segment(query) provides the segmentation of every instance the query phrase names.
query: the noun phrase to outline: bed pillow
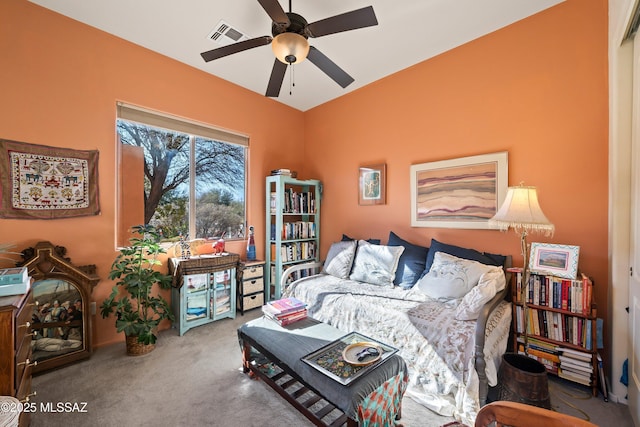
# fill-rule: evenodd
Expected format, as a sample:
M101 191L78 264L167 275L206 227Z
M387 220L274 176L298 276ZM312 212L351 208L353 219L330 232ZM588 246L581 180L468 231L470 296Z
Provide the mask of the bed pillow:
M428 254L429 248L413 244L401 238L392 231L389 233L388 246L400 246L404 247L404 251L400 257L394 280L394 284L404 289L410 289L419 280L426 265L426 259Z
M389 246L372 244L360 239L358 244L352 272L349 277L352 280L359 281L371 284L385 286L393 286L393 282L399 259L405 247L400 246Z
M348 278L351 270L356 251L357 243L356 241L342 241L333 243L330 248L323 266L322 273L328 274L343 279Z
M456 308L455 318L459 320L473 320L477 319L484 305L490 301L499 291L503 290L506 285L506 280L502 268L494 266L491 270L483 274L480 278L477 286L473 287L470 292L465 295L460 303Z
M380 245L381 241L380 239L373 239L372 238L365 240L369 243ZM342 241L352 241L356 240L345 234L342 234Z
M486 265L503 266L507 257L500 255L484 252L480 252L474 249L465 248L440 242L432 238L429 253L427 257L425 269L422 275L423 277L429 272L434 260L435 253L442 252L461 258L476 261Z
M456 257L443 252L437 252L434 256L434 260L430 270L424 277L420 279L417 285L420 290L432 298L446 301L463 297L477 285L481 275L497 267L488 266L476 261Z

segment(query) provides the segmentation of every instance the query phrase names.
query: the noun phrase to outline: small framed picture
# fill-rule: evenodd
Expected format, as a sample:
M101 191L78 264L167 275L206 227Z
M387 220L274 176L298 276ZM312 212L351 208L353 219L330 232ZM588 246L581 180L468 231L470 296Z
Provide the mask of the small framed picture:
M569 279L575 279L577 274L579 253L579 246L575 246L555 244L537 243L531 243L531 252L529 262L529 271L547 274Z
M386 192L385 188L386 174L386 164L376 164L378 165L363 166L359 168L359 205L369 205L386 204Z

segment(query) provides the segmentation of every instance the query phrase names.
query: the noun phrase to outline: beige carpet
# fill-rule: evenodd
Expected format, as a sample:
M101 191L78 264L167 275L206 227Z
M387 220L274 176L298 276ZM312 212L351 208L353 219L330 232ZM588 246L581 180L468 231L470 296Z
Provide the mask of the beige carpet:
M45 412L38 410L32 417L31 427L82 426L257 426L308 426L312 424L265 384L248 378L241 370L241 360L236 330L239 325L260 315L260 310L255 310L233 319L226 319L190 330L181 338L174 329L161 332L158 345L155 351L145 356L135 357L125 356L124 343L98 348L91 359L34 377L32 389L38 392L34 399L37 408L47 409L61 402L71 408L80 408L86 403L85 412ZM604 426L633 427L626 406L612 403L604 403L601 398L577 399L558 394L564 391L576 394L573 384L567 387L564 383L552 383L552 405L572 415L585 416L556 398L556 394L571 403L578 401L593 423ZM405 397L403 404L402 424L406 427L439 426L452 422L452 418L439 416Z

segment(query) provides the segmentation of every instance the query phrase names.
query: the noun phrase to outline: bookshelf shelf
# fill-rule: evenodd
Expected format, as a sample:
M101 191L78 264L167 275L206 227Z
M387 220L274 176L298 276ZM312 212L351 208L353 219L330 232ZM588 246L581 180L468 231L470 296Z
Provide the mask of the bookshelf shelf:
M512 289L513 313L513 352L526 355L541 362L550 374L590 387L593 395L597 396L598 376L597 333L597 307L593 300L593 282L585 275L575 280L564 279L545 274L531 273L527 287L523 284L522 269L511 269L514 285Z
M266 231L267 235L265 253L265 296L267 300L280 299L282 294L280 281L285 268L298 264L308 262L315 262L319 261L320 235L320 210L322 190L322 183L318 180L301 180L285 175L273 175L266 178ZM298 273L304 275L304 270Z

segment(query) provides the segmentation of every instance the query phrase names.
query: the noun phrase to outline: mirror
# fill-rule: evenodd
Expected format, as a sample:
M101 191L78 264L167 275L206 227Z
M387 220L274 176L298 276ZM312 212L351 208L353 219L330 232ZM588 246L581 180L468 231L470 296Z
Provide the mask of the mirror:
M32 290L35 305L32 317L31 327L34 334L32 338L32 359L40 365L46 360L85 350L85 343L83 323L83 298L77 286L70 281L59 279L44 279L34 282Z
M35 247L26 249L21 253L25 261L19 265L28 267L29 275L33 278L32 289L34 308L31 318L32 340L32 354L30 359L38 363L33 368L33 373L38 373L90 357L92 351L91 342L92 333L90 311L90 296L99 279L95 272L95 265L83 266L74 266L69 258L65 258L66 248L59 246L55 246L48 242L40 242Z

